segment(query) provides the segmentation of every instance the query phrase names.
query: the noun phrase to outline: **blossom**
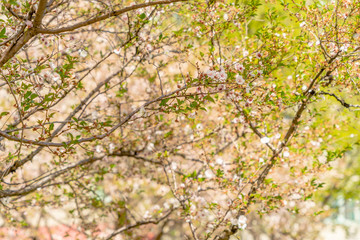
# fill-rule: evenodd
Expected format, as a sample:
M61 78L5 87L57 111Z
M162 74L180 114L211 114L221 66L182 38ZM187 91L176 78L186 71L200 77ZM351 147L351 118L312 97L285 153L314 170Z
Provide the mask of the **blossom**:
M118 55L120 55L120 51L121 53L120 48L117 48L116 50L115 48L113 52Z
M225 89L227 87L225 85L221 84L219 84L217 89L219 90L217 91L221 91Z
M212 179L214 176L213 172L209 169L205 171L205 177L209 179Z
M246 222L247 220L246 216L242 215L238 218L237 222L237 226L238 224L239 229L244 230L247 226Z
M318 161L323 164L325 164L327 160L327 155L323 155L325 154L322 155L318 157Z
M50 62L49 65L53 71L56 67L55 64L52 62Z
M101 153L103 150L102 146L101 145L97 145L95 149L95 150L97 153Z
M80 57L85 58L88 54L86 50L84 50L80 49L79 52Z
M151 44L147 44L146 46L146 50L150 52L151 50L152 52L153 48Z
M110 143L108 149L109 147L109 153L112 154L115 148L115 144L114 143Z
M196 125L196 129L199 131L203 130L203 125L200 123Z
M235 124L239 123L240 122L239 118L234 118L231 122Z
M230 221L232 225L237 225L237 219L236 218L232 218Z
M150 211L146 211L143 217L145 219L149 219L153 216L148 212Z
M341 46L340 49L342 52L347 52L349 47L351 46L349 44L345 44Z
M92 120L96 120L99 116L99 115L97 111L93 111L91 114L91 118Z
M239 229L244 230L247 226L246 222L247 220L246 216L242 215L237 218L239 219L234 218L233 217L230 221L232 225L237 225Z
M262 137L260 141L262 142L260 143L266 144L270 142L270 138L266 137Z
M60 80L60 76L58 75L54 75L56 76L53 76L52 80L55 82L58 82Z
M213 71L209 70L205 73L209 78L214 79L215 77L216 71Z
M154 143L149 143L147 146L147 150L149 151L153 151L155 148Z
M216 162L218 165L222 165L224 162L225 161L221 158L217 158L216 161Z
M290 155L291 154L287 151L286 150L283 154L283 157L289 157Z
M245 67L244 69L244 66L238 63L237 62L234 66L234 69L237 71L242 71L240 72L244 71Z
M177 168L177 163L176 162L172 162L171 164L171 168L172 170L176 170Z
M25 23L28 28L32 28L33 27L33 23L29 20L26 20Z
M235 79L238 84L244 84L245 82L245 81L241 75L236 75Z
M219 71L221 72L217 72L215 77L221 82L225 82L227 78L227 73L224 71Z
M254 55L259 59L262 58L262 53L258 52Z
M189 114L188 117L188 118L193 119L195 119L196 112L193 112Z
M126 22L127 20L128 22L128 16L125 14L124 14L121 16L121 20Z

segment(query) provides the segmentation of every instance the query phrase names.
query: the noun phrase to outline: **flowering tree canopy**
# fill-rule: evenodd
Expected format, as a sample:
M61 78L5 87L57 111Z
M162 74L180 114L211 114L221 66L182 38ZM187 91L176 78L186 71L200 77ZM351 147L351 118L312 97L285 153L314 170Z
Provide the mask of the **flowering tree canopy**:
M325 1L238 1L207 1L167 0L152 1L40 0L1 0L0 21L0 89L1 153L0 184L1 214L6 226L31 226L31 219L39 213L49 214L55 209L63 209L69 223L78 226L78 231L89 238L160 239L164 235L186 239L226 239L251 226L246 216L252 211L261 216L284 208L295 213L301 211L302 202L310 200L314 192L324 184L318 178L331 168L331 163L343 154L348 146L333 147L334 138L329 135L337 122L341 122L341 114L331 119L322 117L322 113L330 104L340 106L348 111L360 107L349 97L358 94L360 47L360 2L347 0Z

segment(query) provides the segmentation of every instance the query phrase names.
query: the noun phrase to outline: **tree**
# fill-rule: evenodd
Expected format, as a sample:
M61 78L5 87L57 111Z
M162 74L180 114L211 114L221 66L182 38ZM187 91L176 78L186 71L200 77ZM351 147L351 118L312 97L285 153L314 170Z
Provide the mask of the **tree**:
M247 227L247 213L255 211L260 215L275 211L282 206L295 213L299 211L297 204L287 205L289 198L295 203L310 199L315 191L324 185L317 178L331 168L330 163L341 156L347 148L326 148L333 140L326 135L340 118L329 120L322 117L321 101L334 99L338 105L350 110L359 107L345 97L357 94L359 49L358 36L360 3L348 1L313 2L299 1L206 1L164 0L149 2L40 0L36 1L2 0L0 30L0 56L2 101L1 106L2 136L1 187L2 216L9 226L29 226L32 212L46 212L54 208L67 210L71 221L88 237L110 239L114 237L159 239L164 235L193 239L226 239ZM174 231L164 231L171 225ZM98 234L102 223L105 227Z

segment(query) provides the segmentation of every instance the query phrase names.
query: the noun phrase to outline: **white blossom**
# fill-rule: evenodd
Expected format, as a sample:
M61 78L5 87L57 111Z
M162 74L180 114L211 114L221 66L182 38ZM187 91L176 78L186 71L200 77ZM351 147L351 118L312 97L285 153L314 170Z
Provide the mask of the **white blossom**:
M244 230L247 226L246 221L247 223L247 219L246 216L242 215L238 218L237 222L237 226L238 224L239 229Z
M112 154L115 148L115 144L111 143L109 145L109 153Z
M116 50L115 48L113 52L118 55L120 55L121 50L119 49L121 48L117 48Z
M195 119L196 112L193 112L189 114L188 117L188 118L193 119Z
M240 75L236 75L236 79L235 77L236 82L240 85L245 83L245 82L242 76Z
M209 179L215 178L214 177L214 176L213 172L209 169L205 171L205 177Z
M240 71L240 72L244 71L245 67L244 69L244 66L238 63L237 62L234 66L234 67L236 71Z
M147 150L149 151L153 151L155 148L154 143L149 143L147 146Z
M216 158L216 163L219 165L223 165L224 164L224 160L221 158Z
M28 28L32 28L33 27L33 23L29 20L26 20L25 23Z
M95 150L97 153L101 153L103 150L103 149L101 145L97 145L95 148Z
M205 73L209 78L214 79L216 74L216 71L213 71L209 70Z
M266 137L262 137L260 141L262 142L260 143L266 144L270 142L270 138Z
M172 170L176 170L177 168L177 163L176 162L172 162L171 164L171 168Z
M80 57L85 58L88 54L86 50L84 50L80 49L79 52Z

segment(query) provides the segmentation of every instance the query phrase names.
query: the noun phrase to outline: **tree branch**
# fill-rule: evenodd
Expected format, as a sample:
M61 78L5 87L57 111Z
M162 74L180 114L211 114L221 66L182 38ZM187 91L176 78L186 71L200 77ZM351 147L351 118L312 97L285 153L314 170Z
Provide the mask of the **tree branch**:
M340 104L346 108L352 108L352 107L356 108L360 108L360 105L355 105L346 103L346 102L339 97L333 93L323 92L324 91L316 93L319 95L327 95L333 97L339 102L340 102Z
M34 23L34 28L36 28L40 26L41 24L42 18L43 20L44 15L47 5L47 0L40 0L38 4L38 8L35 16Z
M89 19L80 23L67 27L60 28L56 29L47 29L41 28L37 29L38 34L39 33L48 34L56 34L64 32L72 31L76 29L96 23L104 20L108 18L118 16L124 13L134 10L144 8L150 6L154 6L162 4L169 4L179 2L185 2L189 0L161 0L163 1L149 2L140 4L127 7L124 8L119 10L113 11L103 15Z
M106 240L110 240L111 239L117 235L123 232L131 229L134 228L144 225L151 224L157 224L169 217L173 212L176 208L172 209L162 217L157 219L154 219L146 221L139 221L133 224L126 226L123 227L115 231L110 235L106 238Z
M86 138L82 138L78 140L74 141L70 141L59 143L50 142L48 141L44 142L33 140L21 138L11 135L3 131L0 131L0 136L12 141L26 143L24 144L29 144L33 145L51 147L63 147L74 144L78 144L86 142L90 142L95 140L98 139L102 139L108 136L112 133L117 129L130 120L136 113L140 111L140 109L145 107L151 104L161 100L172 95L173 94L182 90L186 88L186 86L183 86L183 87L165 95L163 95L157 98L147 102L133 111L123 120L116 125L111 128L110 130L103 134L97 135L90 137Z

